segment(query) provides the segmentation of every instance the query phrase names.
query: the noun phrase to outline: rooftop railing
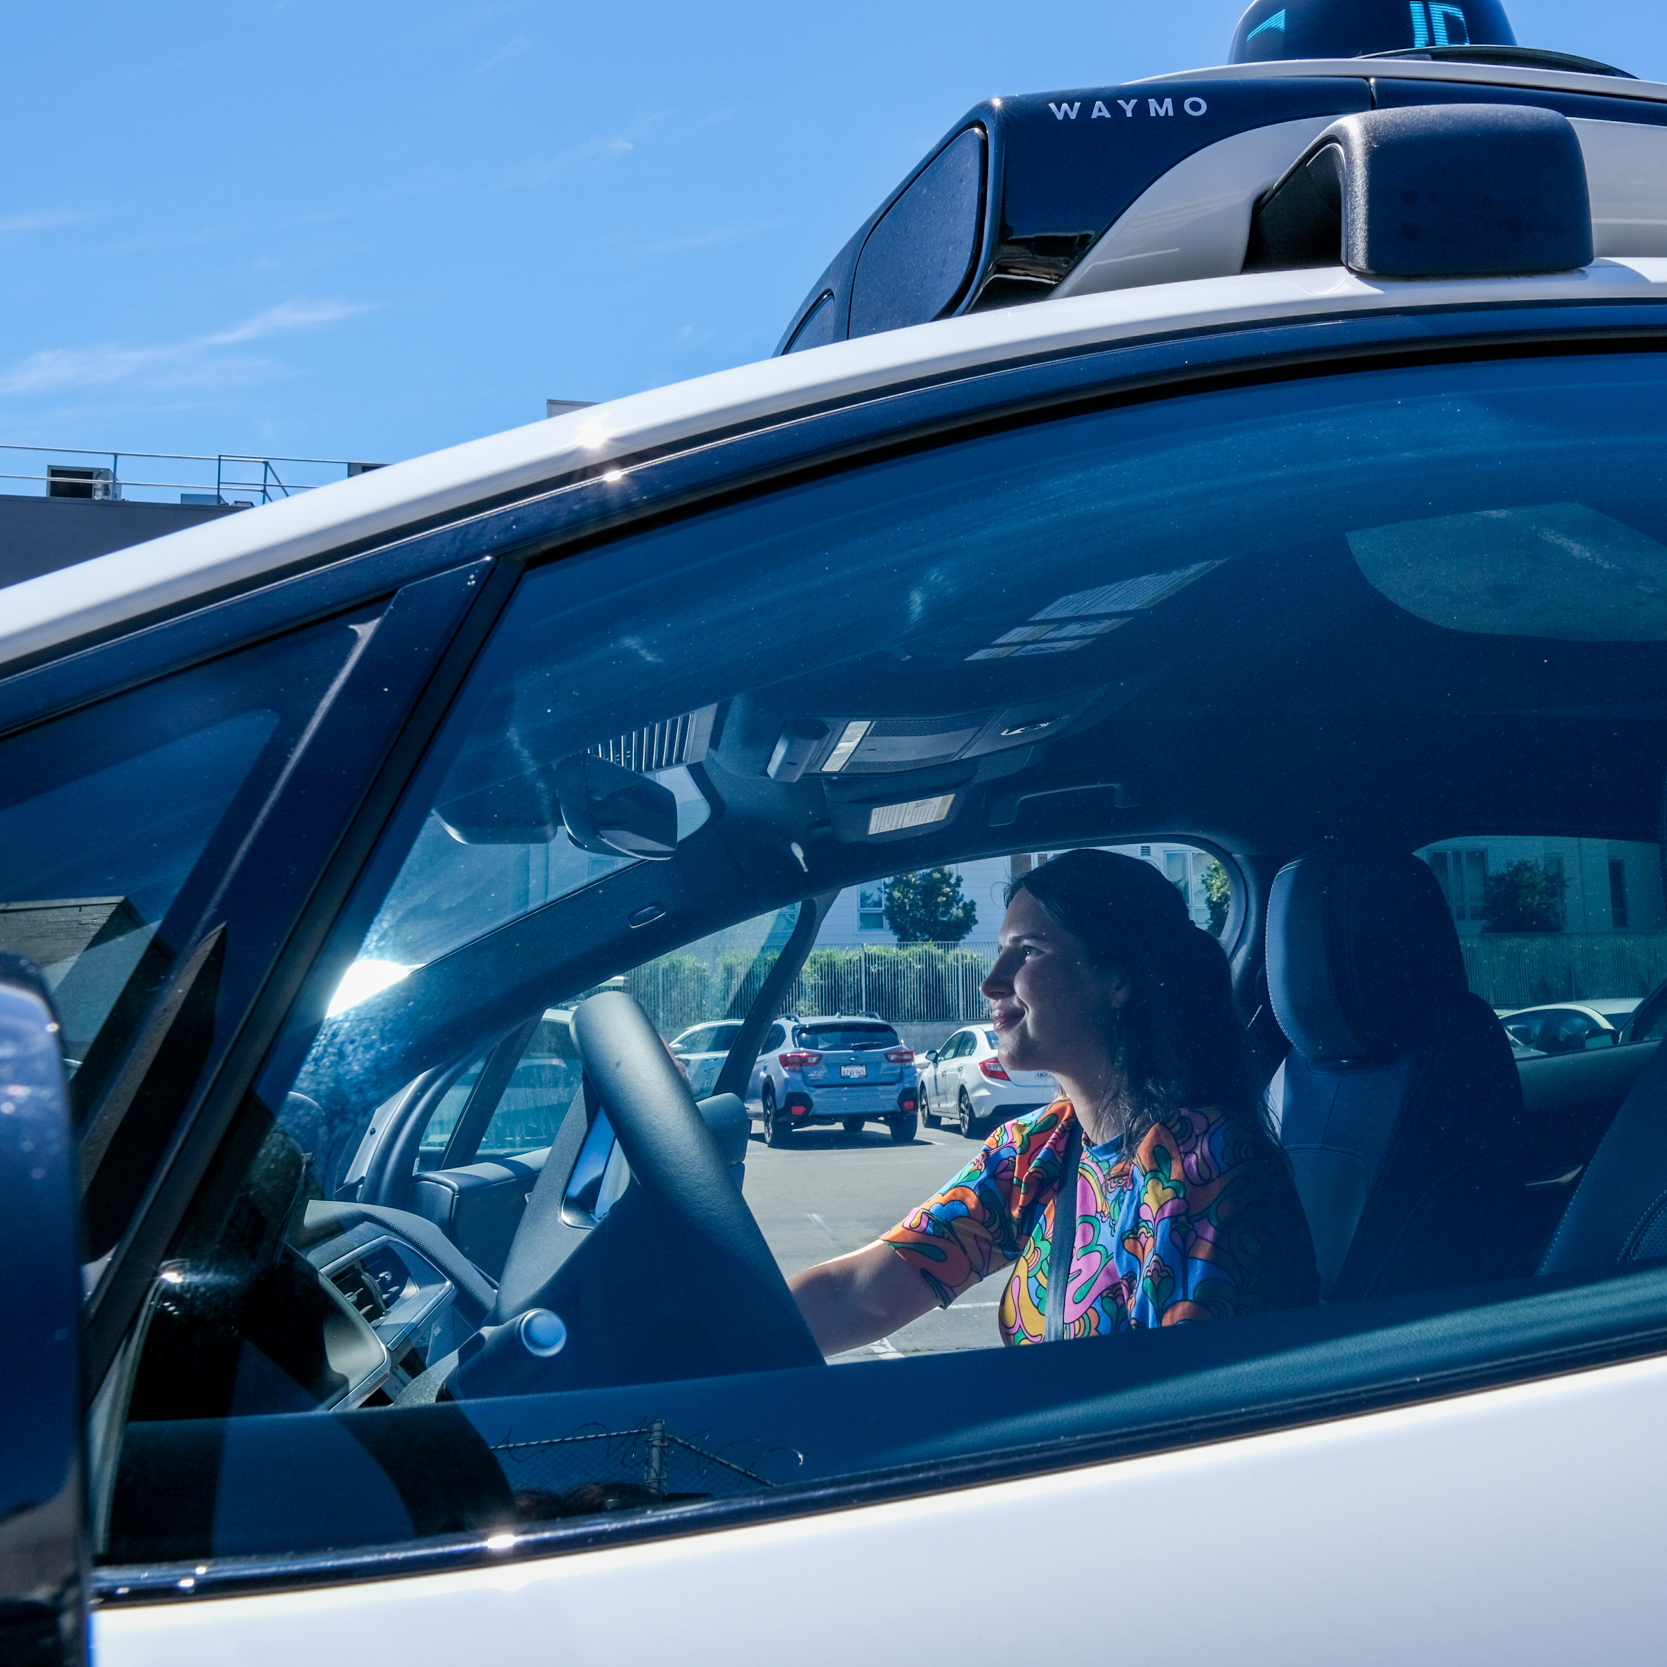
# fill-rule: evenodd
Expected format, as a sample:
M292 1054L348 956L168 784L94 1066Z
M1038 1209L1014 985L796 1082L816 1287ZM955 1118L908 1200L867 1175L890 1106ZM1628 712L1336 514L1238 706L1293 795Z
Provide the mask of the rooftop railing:
M376 463L320 458L242 454L175 454L137 451L123 452L0 443L1 462L38 463L38 469L0 470L0 483L30 483L43 488L47 496L251 506L287 497L382 466ZM174 475L188 478L137 478L151 475ZM19 491L19 486L2 485L0 491ZM123 476L124 465L137 473ZM196 466L170 469L169 464Z

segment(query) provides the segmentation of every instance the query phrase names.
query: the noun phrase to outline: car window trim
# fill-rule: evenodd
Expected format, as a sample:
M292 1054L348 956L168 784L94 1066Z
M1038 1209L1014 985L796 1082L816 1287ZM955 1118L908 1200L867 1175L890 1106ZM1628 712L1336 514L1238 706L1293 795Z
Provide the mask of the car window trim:
M1625 1363L1667 1352L1667 1265L1599 1281L1519 1279L1505 1296L1485 1288L1427 1294L1428 1313L1418 1297L1395 1299L1387 1322L1349 1312L1365 1304L1344 1304L1259 1316L1258 1323L1333 1334L1182 1374L1151 1378L1036 1409L1036 1439L981 1453L903 1464L769 1494L541 1525L519 1534L508 1549L476 1533L340 1551L103 1567L93 1577L101 1602L131 1604L302 1589L463 1570L678 1537L1038 1477L1437 1401ZM1048 1433L1071 1408L1107 1426L1081 1435ZM190 1598L181 1599L180 1570L189 1566L194 1580ZM1245 1337L1243 1329L1207 1328L1217 1341ZM1119 1400L1134 1419L1118 1423ZM907 1360L886 1371L910 1370Z
M223 1135L307 975L315 978L327 928L368 856L372 835L391 813L394 792L415 766L414 748L426 739L456 689L447 672L472 656L502 597L490 562L469 563L404 588L390 600L368 642L309 725L295 756L223 877L219 894L199 930L205 934L225 920L228 968L241 956L222 988L211 1047L179 1111L173 1133L86 1305L86 1394L96 1395ZM273 887L272 872L288 875L287 886Z
M578 526L568 545L538 549L540 557L596 546L626 525L770 489L803 472L851 466L897 450L958 441L975 431L1063 417L1088 404L1190 393L1212 384L1260 383L1291 375L1338 374L1404 362L1667 349L1667 327L1648 303L1564 302L1548 306L1515 304L1303 321L1083 350L1012 368L989 368L917 388L892 389L831 412L796 418L754 438L777 449L742 477L727 472L715 483L713 452L728 440L681 451L642 474L664 487L658 498L643 485L636 502ZM169 1178L138 1222L148 1245L169 1238L184 1206L179 1175L207 1163L202 1126L223 1130L304 979L317 971L313 958L463 677L473 663L482 635L523 568L517 560L492 564L495 584L482 587L466 645L453 641L416 717L415 708L329 871L329 882L267 969L266 992L245 1015L211 1085L199 1091L188 1136L194 1160L182 1171L178 1144L165 1162ZM447 529L445 536L489 535L524 553L553 535L504 524L503 513L489 512ZM89 1381L95 1386L126 1324L98 1323ZM0 719L23 679L61 671L84 645L71 645L77 652L0 683ZM1570 326L1570 311L1602 307L1614 327L1605 333ZM920 401L915 429L897 438L898 406ZM178 622L199 635L211 607ZM1464 326L1448 338L1431 328L1456 316ZM802 427L785 461L780 430ZM121 1304L136 1305L143 1292L128 1281ZM600 484L587 480L571 491L589 495ZM77 690L71 706L95 697ZM1177 342L1190 360L1175 363Z
M1340 373L1436 359L1667 349L1662 304L1601 299L1444 305L1386 313L1313 313L1300 319L1172 331L1146 338L1039 351L821 401L682 441L613 458L603 465L470 505L437 524L401 529L195 596L0 667L0 734L323 615L384 596L402 585L484 556L532 562L575 553L641 523L714 506L732 495L777 489L797 476L956 441L986 428L1061 417L1082 406L1173 397L1211 386ZM1571 322L1602 314L1604 327Z

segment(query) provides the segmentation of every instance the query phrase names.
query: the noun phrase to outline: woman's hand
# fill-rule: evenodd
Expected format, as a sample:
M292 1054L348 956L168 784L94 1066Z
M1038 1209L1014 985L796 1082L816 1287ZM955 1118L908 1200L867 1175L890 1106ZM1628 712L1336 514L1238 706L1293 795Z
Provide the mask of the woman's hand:
M925 1279L884 1242L877 1240L859 1250L808 1269L787 1281L813 1335L825 1357L855 1348L887 1336L938 1305Z

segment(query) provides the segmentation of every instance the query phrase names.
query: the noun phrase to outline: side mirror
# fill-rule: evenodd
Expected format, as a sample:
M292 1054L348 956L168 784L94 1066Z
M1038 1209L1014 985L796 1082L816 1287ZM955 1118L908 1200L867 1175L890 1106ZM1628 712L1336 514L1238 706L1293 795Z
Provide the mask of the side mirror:
M602 854L618 854L641 859L660 860L674 856L677 842L677 801L672 791L648 777L590 754L576 754L557 764L553 776L562 818L571 841L582 849Z
M8 1368L0 1378L0 1660L62 1667L85 1662L86 1488L80 1347L82 1299L74 1151L57 1023L37 971L17 957L0 956L0 1259L8 1284Z
M939 1059L939 1052L936 1050L930 1050L924 1054L925 1061L930 1064L936 1064Z

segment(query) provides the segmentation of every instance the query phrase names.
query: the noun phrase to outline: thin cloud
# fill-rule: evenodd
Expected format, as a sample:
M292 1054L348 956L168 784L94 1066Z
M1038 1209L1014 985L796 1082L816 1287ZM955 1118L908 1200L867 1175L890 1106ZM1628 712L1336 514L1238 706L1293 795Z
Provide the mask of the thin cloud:
M367 305L340 301L286 302L264 310L237 326L202 338L202 345L229 345L335 322L370 310Z
M530 50L532 43L529 37L520 35L507 40L468 74L477 78L492 71L501 64L525 55Z
M710 247L750 241L787 224L786 220L774 219L768 221L736 226L718 227L644 245L645 253L663 255Z
M230 328L170 344L144 347L105 343L78 349L45 349L28 356L0 375L0 397L44 394L79 388L105 387L142 375L154 386L173 388L242 385L286 374L285 366L267 354L225 353L226 348L332 323L368 310L367 306L338 301L316 302L296 301L269 308Z
M63 210L26 213L0 219L0 235L12 235L57 228L85 221L91 216L83 212Z

